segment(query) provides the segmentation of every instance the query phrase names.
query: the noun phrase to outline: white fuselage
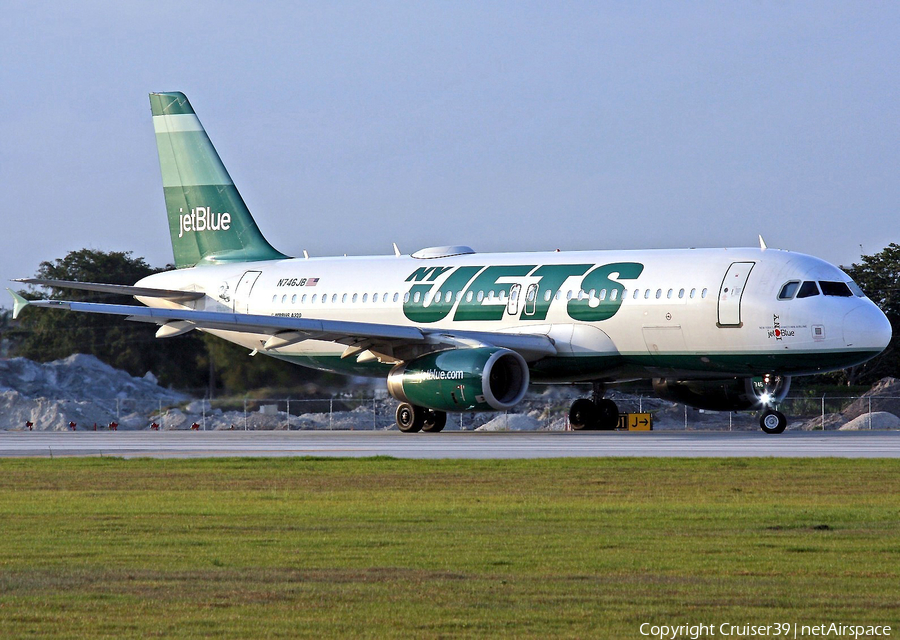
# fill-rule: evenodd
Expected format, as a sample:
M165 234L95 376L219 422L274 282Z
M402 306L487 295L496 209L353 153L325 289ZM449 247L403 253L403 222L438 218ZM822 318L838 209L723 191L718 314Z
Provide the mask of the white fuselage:
M140 286L204 291L207 296L185 307L200 310L462 330L546 335L554 341L558 355L529 364L535 381L613 380L668 375L707 377L769 373L800 374L837 369L862 361L883 349L890 337L890 324L872 301L858 295L816 295L778 299L786 282L850 282L850 278L834 265L807 255L771 249L692 249L674 250L468 254L429 258L405 256L320 258L215 264L156 274L141 281ZM335 367L322 366L327 359L341 357L345 345L308 339L269 353L294 360L317 359L314 366L352 372L351 361ZM213 330L214 334L252 349L262 349L268 335ZM160 298L139 298L149 306L179 307ZM370 367L360 367L358 373L378 373Z

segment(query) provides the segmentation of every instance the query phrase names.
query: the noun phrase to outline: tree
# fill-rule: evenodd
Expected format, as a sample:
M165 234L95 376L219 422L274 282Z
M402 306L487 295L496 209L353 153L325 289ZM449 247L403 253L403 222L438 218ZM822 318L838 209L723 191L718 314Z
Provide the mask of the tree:
M900 245L891 243L879 253L862 257L860 261L842 269L853 279L873 302L886 314L892 326L892 339L883 353L868 362L841 372L840 381L849 385L862 384L871 384L884 377L900 377L900 356L898 332L900 328L900 253Z

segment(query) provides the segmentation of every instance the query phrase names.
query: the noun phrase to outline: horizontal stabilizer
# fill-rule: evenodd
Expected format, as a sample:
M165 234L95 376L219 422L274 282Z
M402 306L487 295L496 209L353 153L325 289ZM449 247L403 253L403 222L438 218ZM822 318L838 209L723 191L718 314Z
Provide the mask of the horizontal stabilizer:
M80 282L48 279L25 278L13 280L20 283L58 288L72 289L133 296L162 298L175 301L195 300L204 297L205 292L193 291L169 290L113 284Z

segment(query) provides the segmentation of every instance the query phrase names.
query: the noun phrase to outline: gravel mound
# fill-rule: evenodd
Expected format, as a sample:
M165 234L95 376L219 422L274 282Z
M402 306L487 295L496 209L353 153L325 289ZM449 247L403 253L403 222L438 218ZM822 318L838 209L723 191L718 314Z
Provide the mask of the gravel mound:
M151 373L140 379L112 367L89 355L76 354L66 358L48 363L37 363L24 358L0 360L0 429L24 429L28 420L36 430L66 430L70 422L75 422L78 429L92 429L94 424L105 429L110 422L117 421L122 428L142 428L148 426L148 416L163 407L183 403L190 399L186 395L160 387Z

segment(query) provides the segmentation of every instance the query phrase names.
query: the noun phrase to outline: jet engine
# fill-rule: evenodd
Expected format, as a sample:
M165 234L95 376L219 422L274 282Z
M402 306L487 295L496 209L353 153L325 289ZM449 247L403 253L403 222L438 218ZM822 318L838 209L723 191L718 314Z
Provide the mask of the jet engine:
M790 387L790 376L767 375L762 377L746 378L734 378L714 380L677 380L658 378L653 380L653 389L657 396L664 399L685 404L696 408L717 411L726 411L760 409L768 407L784 399Z
M425 355L397 366L390 373L387 380L388 391L395 399L415 405L441 411L499 410L508 409L519 403L526 393L529 383L529 371L525 360L516 352L503 348L481 347L448 350Z

